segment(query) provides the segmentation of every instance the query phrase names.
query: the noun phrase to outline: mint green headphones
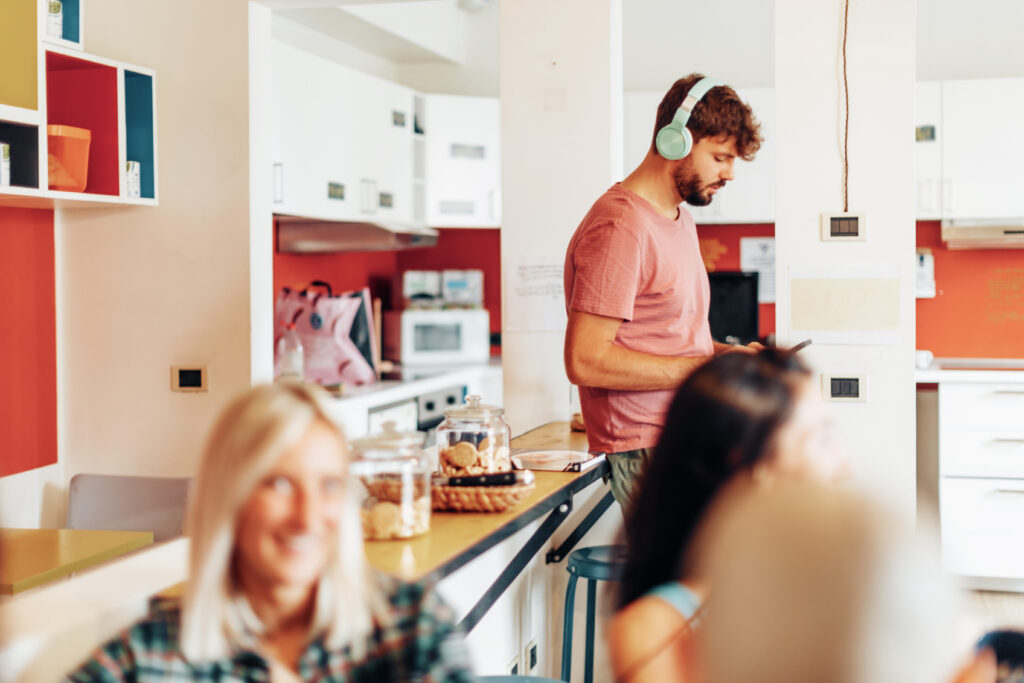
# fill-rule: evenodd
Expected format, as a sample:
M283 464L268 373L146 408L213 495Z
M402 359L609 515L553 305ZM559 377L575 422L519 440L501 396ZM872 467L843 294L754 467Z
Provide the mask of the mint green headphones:
M692 150L694 144L691 132L685 127L696 104L713 88L723 84L709 77L705 77L692 86L674 115L673 120L658 131L656 138L656 148L660 155L669 160L678 160L687 156Z

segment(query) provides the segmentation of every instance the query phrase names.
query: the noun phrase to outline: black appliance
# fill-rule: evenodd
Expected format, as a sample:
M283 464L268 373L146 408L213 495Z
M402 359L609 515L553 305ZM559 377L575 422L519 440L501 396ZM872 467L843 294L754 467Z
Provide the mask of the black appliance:
M758 276L756 272L714 271L708 273L710 285L710 302L709 321L713 340L723 343L732 343L747 344L758 339L759 332Z

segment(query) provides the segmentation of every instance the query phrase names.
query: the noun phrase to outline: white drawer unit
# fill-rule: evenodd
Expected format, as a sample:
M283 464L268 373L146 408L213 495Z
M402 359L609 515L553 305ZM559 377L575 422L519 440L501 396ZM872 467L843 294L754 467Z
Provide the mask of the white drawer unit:
M949 428L972 429L1005 429L1024 428L1024 383L1004 383L1000 384L972 383L959 384L947 383L940 383L939 392L939 423L942 430Z
M939 500L943 562L948 571L977 581L977 587L1016 590L1024 588L1024 433L1024 382L939 381Z
M948 571L965 576L1010 579L1024 579L1024 479L976 479L943 477L940 482L940 508L943 562Z
M944 430L940 442L940 475L950 477L979 477L1020 478L1024 481L1024 426L1015 430L976 430L954 429Z

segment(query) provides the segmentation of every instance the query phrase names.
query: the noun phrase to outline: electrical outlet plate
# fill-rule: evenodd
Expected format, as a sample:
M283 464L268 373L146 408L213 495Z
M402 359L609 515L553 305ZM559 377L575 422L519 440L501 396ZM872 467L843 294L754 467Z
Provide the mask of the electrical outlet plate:
M170 374L171 378L171 390L177 392L208 392L207 377L207 368L204 366L192 365L194 366L172 366Z
M520 659L519 655L515 655L507 664L505 670L508 675L512 676L516 676L520 675L521 669L520 663Z
M866 241L866 215L862 213L840 213L822 213L820 218L821 240L826 241ZM834 221L837 229L833 231Z
M524 675L531 675L535 673L539 663L539 652L537 640L535 639L530 641L525 645L522 659Z
M851 373L834 373L828 374L822 373L822 395L826 401L839 402L867 402L867 379L865 374ZM846 389L841 383L845 380L856 380L857 396L833 395L833 380L840 383L837 388L841 390Z

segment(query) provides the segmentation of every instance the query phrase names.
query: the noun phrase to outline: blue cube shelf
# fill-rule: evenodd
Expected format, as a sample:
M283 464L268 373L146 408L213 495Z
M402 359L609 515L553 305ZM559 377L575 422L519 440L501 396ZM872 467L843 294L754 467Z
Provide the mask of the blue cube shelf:
M62 28L63 39L77 43L81 43L80 26L80 17L81 5L79 0L62 0L62 13L63 17Z
M149 75L125 70L124 75L125 112L126 120L126 160L139 162L141 166L141 198L155 199L155 170L153 96L153 78Z

